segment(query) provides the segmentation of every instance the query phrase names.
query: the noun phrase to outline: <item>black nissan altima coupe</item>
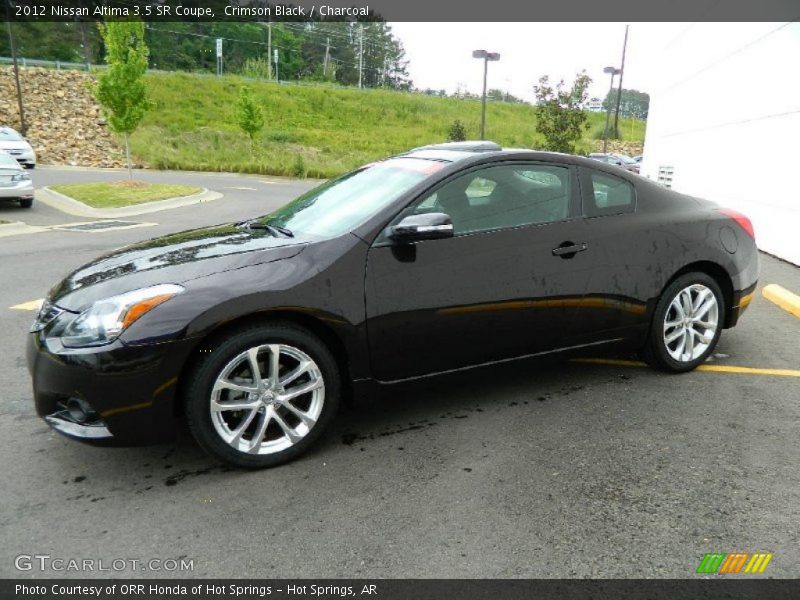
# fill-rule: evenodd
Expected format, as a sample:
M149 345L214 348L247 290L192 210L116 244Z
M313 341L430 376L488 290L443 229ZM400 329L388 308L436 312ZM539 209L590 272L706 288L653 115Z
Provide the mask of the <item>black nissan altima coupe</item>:
M79 440L101 444L131 445L159 441L170 435L178 418L185 417L198 443L213 456L240 467L268 467L302 454L331 422L343 394L362 382L392 383L526 357L556 353L600 352L607 348L638 350L651 366L670 372L687 372L703 362L713 350L723 329L734 326L753 296L759 270L752 226L745 216L700 199L683 195L610 165L576 156L501 148L490 142L431 145L368 165L322 185L266 216L243 222L186 231L122 248L79 268L51 289L29 334L27 355L37 411L55 430Z

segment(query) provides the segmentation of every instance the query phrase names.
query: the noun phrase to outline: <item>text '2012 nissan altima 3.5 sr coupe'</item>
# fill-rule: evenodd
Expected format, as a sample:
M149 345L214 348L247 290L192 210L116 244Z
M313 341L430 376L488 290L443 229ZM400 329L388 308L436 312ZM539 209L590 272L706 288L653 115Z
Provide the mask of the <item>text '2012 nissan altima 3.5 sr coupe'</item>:
M269 467L297 457L317 439L334 415L343 392L360 382L390 383L525 357L577 350L636 349L656 368L677 373L693 369L711 354L723 329L734 326L754 293L759 265L752 227L748 218L704 200L682 195L610 165L575 156L503 149L489 142L434 145L371 164L326 183L263 218L177 233L117 250L78 269L51 289L29 334L28 359L37 411L53 428L76 439L96 443L128 445L159 441L170 435L178 418L184 416L200 446L219 459L243 467Z

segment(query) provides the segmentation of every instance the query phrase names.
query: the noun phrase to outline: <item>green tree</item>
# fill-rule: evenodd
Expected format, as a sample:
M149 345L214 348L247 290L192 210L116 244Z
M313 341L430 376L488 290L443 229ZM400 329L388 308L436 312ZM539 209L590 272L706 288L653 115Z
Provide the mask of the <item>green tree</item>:
M492 101L497 101L513 103L524 103L524 100L513 95L510 92L494 88L496 89L489 89L487 92L487 98Z
M257 135L264 127L264 117L260 106L257 104L249 87L243 85L240 90L236 116L239 127L249 136L251 143L251 149L255 144L255 139Z
M545 138L544 149L557 152L574 153L576 143L582 138L584 130L589 127L587 114L581 109L587 98L587 89L592 79L583 71L577 75L571 88L565 90L565 85L563 80L554 86L550 84L548 75L541 77L538 85L534 87L537 103L537 119L536 130Z
M95 91L96 96L113 131L124 136L126 159L130 179L132 175L129 142L129 134L135 130L141 121L148 107L146 88L143 77L147 69L149 52L144 40L144 23L135 21L110 21L99 26L105 44L107 68L100 73Z
M637 90L623 89L622 91L620 105L620 115L624 117L646 120L649 112L649 103L650 99L649 94ZM607 94L603 104L604 111L610 110L613 112L616 108L618 89L614 89Z
M456 120L451 124L448 135L448 140L453 141L466 141L467 137L466 134L466 130L463 124L460 120Z

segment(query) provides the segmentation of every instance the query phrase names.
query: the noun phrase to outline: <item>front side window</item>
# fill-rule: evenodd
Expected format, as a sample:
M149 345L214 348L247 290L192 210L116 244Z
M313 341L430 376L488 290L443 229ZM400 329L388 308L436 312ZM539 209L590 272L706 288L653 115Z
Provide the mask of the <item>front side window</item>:
M569 218L571 190L571 176L568 168L558 166L525 164L495 166L470 172L449 182L417 203L412 210L415 214L437 212L447 213L453 222L455 235L559 221Z
M586 215L592 217L610 215L633 212L635 208L635 194L633 185L623 179L591 170L588 177L591 187L591 198L584 208Z

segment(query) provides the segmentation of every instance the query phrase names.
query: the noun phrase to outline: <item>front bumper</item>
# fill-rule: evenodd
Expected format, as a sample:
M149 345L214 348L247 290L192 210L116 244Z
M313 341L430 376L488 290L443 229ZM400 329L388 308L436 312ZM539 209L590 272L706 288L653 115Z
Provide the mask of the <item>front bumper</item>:
M28 181L17 182L11 185L0 185L0 199L30 199L34 197L34 188L32 182L28 180Z
M194 346L189 339L143 346L127 346L119 341L104 347L79 349L65 349L57 339L49 338L42 332L28 334L27 360L33 381L33 393L37 413L55 430L74 439L94 444L128 446L150 444L170 439L174 435L177 413L176 404L178 376ZM74 410L82 406L86 411Z

